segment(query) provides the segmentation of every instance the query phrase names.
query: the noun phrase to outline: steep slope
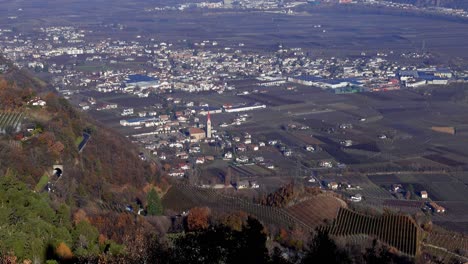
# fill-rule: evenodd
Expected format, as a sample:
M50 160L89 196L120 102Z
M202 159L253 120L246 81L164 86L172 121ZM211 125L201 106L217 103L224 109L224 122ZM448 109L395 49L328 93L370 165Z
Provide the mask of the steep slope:
M35 258L40 260L57 259L57 257L46 256L46 247L51 247L54 254L55 250L80 256L95 256L108 251L110 246L114 249L119 248L113 241L126 245L131 245L137 231L147 233L156 229L143 218L137 219L133 216L123 213L126 205L141 206L145 204L145 187L159 185L161 178L156 164L142 161L138 156L138 149L125 138L101 125L87 116L77 111L64 99L51 92L45 83L14 67L11 63L0 58L0 65L8 65L7 70L0 74L0 187L6 190L13 188L16 192L5 192L0 189L2 205L0 214L7 215L0 220L0 225L12 231L0 238L0 263L4 254L13 254L21 260ZM28 241L29 237L35 240L22 249L19 241ZM16 242L11 234L18 234L22 238ZM34 229L34 222L46 229ZM66 216L59 216L65 207ZM56 231L62 224L64 228ZM18 226L17 221L23 222Z
M116 190L120 187L129 189L134 188L133 193L138 193L136 189L140 189L149 181L153 181L157 171L155 165L142 162L138 157L138 150L127 140L113 131L108 130L86 116L78 112L64 99L48 91L44 84L27 73L12 67L5 73L0 75L0 114L17 113L24 117L19 121L21 125L2 136L0 142L0 174L4 174L7 169L15 171L27 185L35 186L44 174L51 174L54 164L63 165L63 174L55 187L59 196L82 196L115 201L111 189ZM36 100L43 100L47 104L43 107L31 105Z

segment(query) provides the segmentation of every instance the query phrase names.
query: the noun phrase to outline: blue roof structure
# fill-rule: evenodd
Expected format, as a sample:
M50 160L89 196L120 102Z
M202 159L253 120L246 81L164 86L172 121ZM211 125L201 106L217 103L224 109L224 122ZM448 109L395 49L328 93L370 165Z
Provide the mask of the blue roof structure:
M220 107L216 107L210 106L209 107L203 106L193 106L195 107L190 107L193 109L197 111L213 111L220 110Z
M296 76L292 78L294 78L305 81L316 82L326 83L331 84L339 84L343 82L347 82L354 85L361 85L361 83L359 79L355 78L346 78L328 79L316 76L304 75L301 76Z
M128 123L134 123L148 121L154 121L158 119L155 117L142 117L140 118L135 118L127 120Z
M157 78L150 77L145 75L137 74L135 75L129 75L126 82L129 83L147 82L159 81L158 80Z

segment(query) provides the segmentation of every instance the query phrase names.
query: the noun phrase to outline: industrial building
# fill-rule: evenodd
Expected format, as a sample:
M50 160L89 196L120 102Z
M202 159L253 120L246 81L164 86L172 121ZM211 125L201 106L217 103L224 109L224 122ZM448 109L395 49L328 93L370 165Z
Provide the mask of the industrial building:
M159 80L156 78L151 77L144 75L137 74L135 75L129 75L126 80L125 83L125 89L133 89L137 87L141 89L156 88L159 84Z
M267 108L265 104L254 103L256 104L250 105L239 105L235 106L229 105L224 105L223 107L225 111L226 112L231 113L235 112L239 112L255 110Z
M144 117L140 118L137 118L125 120L120 120L120 124L123 126L142 126L151 123L155 124L154 123L159 121L159 118L153 117Z
M358 79L352 78L327 79L317 76L304 75L298 76L289 77L287 81L308 86L315 86L319 87L323 89L335 89L349 87L362 87L362 83Z

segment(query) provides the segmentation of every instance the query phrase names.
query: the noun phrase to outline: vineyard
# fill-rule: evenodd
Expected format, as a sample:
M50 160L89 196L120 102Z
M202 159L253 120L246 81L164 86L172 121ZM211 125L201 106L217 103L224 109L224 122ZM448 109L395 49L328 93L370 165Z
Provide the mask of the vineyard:
M0 134L2 134L6 133L8 128L12 128L14 132L18 132L20 128L23 115L22 113L14 112L0 112Z
M418 245L420 234L419 229L412 219L406 216L400 215L385 215L378 217L367 216L341 207L339 211L334 223L329 228L330 234L337 236L344 236L344 237L362 234L370 236L374 236L378 238L382 241L404 253L413 256L418 252Z
M174 185L162 199L165 208L180 211L185 211L196 206L206 206L221 212L228 212L243 211L258 218L265 223L287 228L294 227L299 227L306 231L312 231L316 228L327 229L333 236L345 238L352 241L364 241L370 237L374 237L394 248L410 256L415 256L420 250L419 246L422 236L422 232L412 219L408 216L393 214L387 214L375 217L358 213L346 208L344 202L332 196L320 195L286 209L255 204L241 199L225 195L216 190L202 188L186 185ZM468 240L462 239L464 247L460 249L454 246L448 250L466 250ZM435 237L428 237L434 240L439 239L443 245L445 240ZM433 243L436 249L438 244L431 240L427 243ZM335 219L331 224L327 224L327 220Z
M285 228L298 227L306 231L312 231L314 227L297 218L284 209L256 204L234 197L224 195L214 190L185 185L174 185L162 199L163 205L166 209L181 210L179 209L186 210L194 206L206 206L218 211L225 212L243 211L256 217L264 223L277 225Z
M346 207L346 203L333 196L319 195L315 196L308 200L295 205L291 207L287 208L287 212L303 222L308 224L309 226L316 227L326 224L326 220L332 220L336 217L341 207Z
M458 259L465 262L468 261L468 238L458 234L443 233L435 232L431 232L423 244L425 250L432 254L441 258L448 261L454 258Z

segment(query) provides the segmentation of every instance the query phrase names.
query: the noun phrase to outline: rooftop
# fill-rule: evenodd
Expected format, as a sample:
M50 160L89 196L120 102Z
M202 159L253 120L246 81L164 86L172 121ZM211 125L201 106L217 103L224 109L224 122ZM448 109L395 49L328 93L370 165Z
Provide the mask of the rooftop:
M126 80L127 83L131 83L146 82L159 81L157 80L159 79L144 75L137 74L135 75L129 75Z

